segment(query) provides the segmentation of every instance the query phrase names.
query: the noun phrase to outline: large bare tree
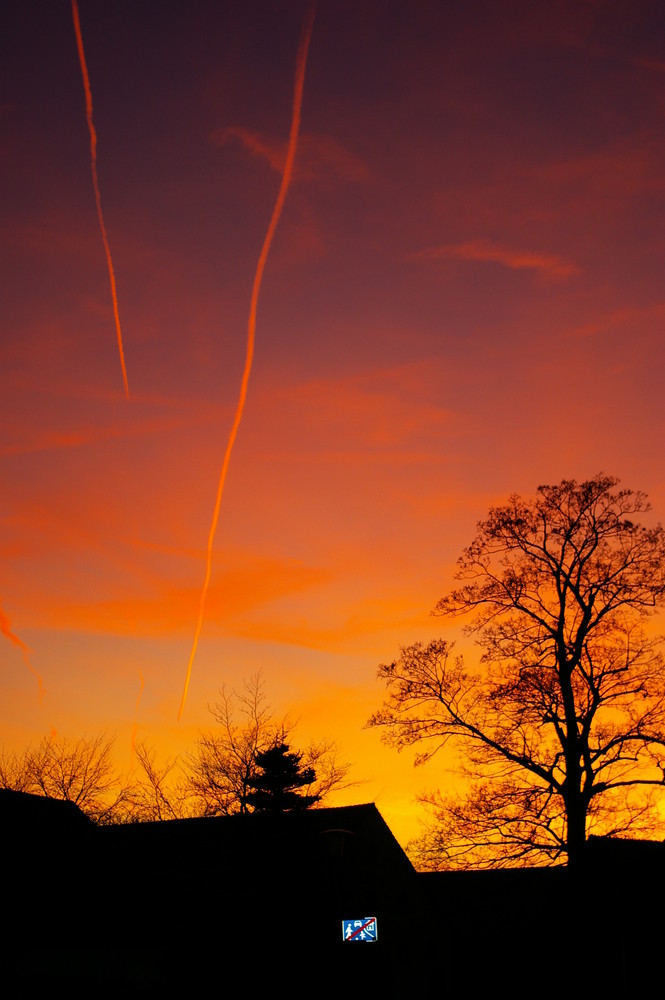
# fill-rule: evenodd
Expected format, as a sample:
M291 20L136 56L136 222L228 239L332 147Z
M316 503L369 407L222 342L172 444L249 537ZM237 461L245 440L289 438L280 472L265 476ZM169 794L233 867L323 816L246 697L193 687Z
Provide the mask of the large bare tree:
M508 865L580 860L589 831L613 834L638 833L654 828L654 798L665 782L665 678L660 639L648 626L665 595L665 533L660 525L647 527L637 521L651 509L643 493L617 488L618 480L600 474L591 480L540 487L532 500L512 495L507 504L492 508L458 562L458 586L436 604L435 613L452 620L462 616L483 651L477 668L468 669L444 639L405 648L395 662L378 668L387 688L386 700L368 724L383 727L385 740L394 747L419 746L418 762L429 760L450 741L459 750L470 789L468 797L426 796L433 821L416 849L424 867Z

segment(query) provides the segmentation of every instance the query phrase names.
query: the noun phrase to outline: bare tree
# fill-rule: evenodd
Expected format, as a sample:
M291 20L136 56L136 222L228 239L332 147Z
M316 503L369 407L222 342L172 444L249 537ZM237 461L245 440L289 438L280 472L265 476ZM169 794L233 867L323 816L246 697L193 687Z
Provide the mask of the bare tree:
M468 615L467 633L475 634L483 652L479 668L467 670L445 639L404 648L396 662L378 669L387 686L387 699L368 725L383 727L385 741L398 748L419 744L418 764L430 759L451 740L463 753L471 790L466 798L449 798L438 793L425 799L434 821L416 849L421 863L429 867L513 865L529 860L578 862L589 831L617 834L644 832L654 820L654 795L665 782L665 679L660 639L646 632L642 623L659 609L665 593L665 533L660 525L648 529L634 520L651 509L643 493L616 489L618 480L600 475L587 482L563 481L558 486L541 486L532 501L513 495L507 505L492 508L458 563L459 586L438 603L434 612L451 618Z
M26 771L25 762L25 755L19 755L14 752L8 753L3 750L0 754L0 788L16 791L28 791L29 777Z
M315 772L315 779L303 787L304 794L315 795L321 801L333 792L356 786L360 782L347 780L350 766L341 760L337 746L334 740L325 737L317 741L310 742L301 752L301 764L304 769Z
M228 693L224 685L220 690L220 699L210 710L220 730L201 732L198 736L194 753L188 754L187 763L190 786L199 803L198 811L205 815L226 815L249 812L247 795L250 790L249 781L254 773L256 755L279 742L281 736L279 728L272 722L272 712L266 704L260 673L243 682L242 691Z
M204 815L228 815L254 811L249 797L253 789L252 783L258 774L257 756L291 741L295 726L287 717L276 721L264 694L262 675L258 673L243 682L242 690L229 692L222 686L219 701L209 709L220 728L199 734L194 752L188 755L187 762L190 789L198 804L196 810ZM347 779L349 765L340 762L334 741L321 740L300 751L302 767L308 771L316 771L315 779L303 790L305 794L321 798L333 791L349 786Z
M176 758L170 758L160 765L157 761L156 751L145 742L138 742L134 748L136 761L139 769L139 776L133 780L126 790L124 801L123 813L120 819L125 822L143 822L185 818L194 813L189 786Z
M115 770L112 757L114 738L103 735L71 741L50 736L19 754L0 752L0 787L71 801L98 824L156 821L201 815L212 816L255 811L248 796L255 789L251 783L261 771L256 757L285 743L296 727L287 717L276 721L264 695L261 674L257 674L244 683L240 693L220 691L220 700L210 709L220 728L199 734L194 751L182 762L176 758L159 761L155 750L143 741L135 746L136 767L129 779L122 778ZM347 777L350 766L340 760L334 741L321 739L296 752L307 779L300 794L317 802L333 791L352 786Z
M113 738L101 734L95 737L71 741L50 736L43 739L35 749L29 747L20 755L4 755L0 761L0 784L5 787L73 802L94 821L101 824L113 822L122 814L126 797L126 788L115 773L112 760Z

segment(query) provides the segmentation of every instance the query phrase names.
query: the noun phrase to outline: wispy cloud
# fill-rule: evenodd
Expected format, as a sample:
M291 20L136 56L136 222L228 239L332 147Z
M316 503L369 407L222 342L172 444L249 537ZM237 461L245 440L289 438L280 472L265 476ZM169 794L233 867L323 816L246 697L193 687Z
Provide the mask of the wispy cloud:
M438 626L431 622L427 605L420 594L415 597L396 592L391 597L355 601L352 614L334 591L325 593L328 603L326 611L314 606L309 615L263 613L255 615L239 616L233 623L234 634L249 639L280 643L312 650L346 653L373 653L381 639L396 632L404 634L414 631L421 634L429 628L436 632Z
M575 200L568 202L568 211L574 210L578 214L590 204L599 203L603 212L607 213L609 199L621 203L650 194L659 196L662 188L663 156L661 139L651 131L635 131L626 139L621 139L586 154L562 157L538 169L538 176L545 189L554 197L553 189L560 188Z
M333 461L345 464L365 463L380 464L398 459L409 464L431 461L431 451L422 444L433 436L438 448L442 438L455 431L457 415L453 408L442 404L438 396L433 364L429 362L406 364L327 378L314 378L295 385L279 385L263 405L283 415L285 423L281 437L285 444L284 449L271 450L271 457L281 460L289 454L302 458L305 454L309 463ZM292 427L300 425L295 449L291 443ZM308 414L304 425L303 414Z
M634 64L639 67L660 73L665 73L665 61L654 58L643 57L639 57L633 60Z
M557 278L579 274L580 270L576 265L556 255L539 253L531 250L516 248L497 243L487 238L480 238L455 244L432 247L418 252L412 256L418 260L455 259L497 263L514 270L535 270Z
M146 635L184 635L189 633L198 598L198 588L194 586L165 586L158 588L156 584L148 592L137 592L108 599L76 602L68 600L53 603L41 612L47 626L119 634ZM211 623L220 622L222 631L233 635L237 630L237 619L243 620L264 608L295 594L301 595L327 584L333 574L331 570L306 564L296 559L265 558L246 556L243 565L223 568L209 590L207 619Z
M369 176L369 170L361 159L346 149L335 139L330 136L314 133L301 135L298 154L294 170L297 180L338 180L357 183L367 180ZM231 126L213 133L212 140L220 146L237 141L249 155L265 160L275 172L282 172L286 155L287 146L286 142L270 140L258 132L239 126Z
M73 430L44 430L35 427L25 429L20 440L5 442L0 441L0 458L36 453L75 449L121 439L132 439L169 432L186 428L203 426L214 422L215 414L159 418L136 421L132 424L116 423L105 427L90 426Z
M606 312L594 320L575 327L566 332L566 336L573 338L585 338L607 333L616 328L634 327L639 330L643 341L651 328L655 328L660 336L661 325L665 314L665 303L659 302L641 307L625 307Z

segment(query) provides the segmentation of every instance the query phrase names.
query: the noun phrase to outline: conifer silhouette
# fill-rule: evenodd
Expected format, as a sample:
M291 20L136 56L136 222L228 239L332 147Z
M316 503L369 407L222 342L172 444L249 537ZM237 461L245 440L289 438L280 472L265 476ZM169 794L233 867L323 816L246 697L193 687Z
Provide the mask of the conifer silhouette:
M313 784L316 779L316 774L313 768L301 768L302 754L290 752L289 744L281 743L256 755L255 762L260 771L249 783L252 789L247 795L247 800L257 812L282 812L308 808L320 799L319 795L305 793L299 790Z

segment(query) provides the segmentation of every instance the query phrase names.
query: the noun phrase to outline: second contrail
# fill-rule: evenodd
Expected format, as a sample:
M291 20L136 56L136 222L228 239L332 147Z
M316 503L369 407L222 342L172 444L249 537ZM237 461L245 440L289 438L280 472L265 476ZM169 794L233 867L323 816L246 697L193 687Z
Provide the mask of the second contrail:
M38 687L38 697L40 704L42 701L44 688L42 679L40 675L34 668L30 660L30 649L16 634L12 632L9 619L0 605L0 633L21 651L22 658L26 667L36 679Z
M213 545L217 527L224 486L231 455L244 409L254 353L254 348L257 306L262 279L268 255L290 184L296 152L299 132L303 91L307 57L314 21L315 9L313 5L306 14L297 55L292 118L286 159L280 188L259 257L255 273L250 304L245 364L241 382L239 397L223 460L208 539L205 577L200 598L197 623L178 714L180 719L185 706L192 669L203 622L206 598L211 574Z
M102 210L97 171L97 157L96 153L97 139L92 113L92 97L81 31L77 0L72 0L72 14L85 95L87 123L90 135L91 163L92 179L99 225L105 252L109 276L112 302L123 381L126 397L129 398L129 391L118 306L115 274Z

